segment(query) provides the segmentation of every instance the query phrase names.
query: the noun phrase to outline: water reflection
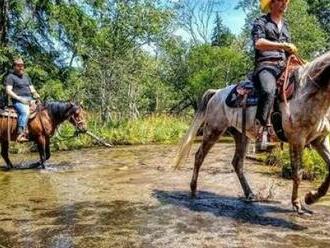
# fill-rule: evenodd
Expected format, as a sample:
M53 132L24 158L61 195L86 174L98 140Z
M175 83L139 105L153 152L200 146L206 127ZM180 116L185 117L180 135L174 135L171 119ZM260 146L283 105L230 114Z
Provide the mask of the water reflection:
M201 186L204 190L196 201L189 199L187 191L191 174L192 156L188 161L189 166L179 171L173 171L170 166L176 146L150 146L124 147L110 150L96 149L60 153L54 154L46 170L16 170L9 172L0 172L0 247L145 247L247 247L281 246L300 247L303 241L317 245L330 245L330 219L328 215L328 207L318 206L318 214L308 219L298 217L291 213L290 205L263 204L247 205L241 202L237 195L240 190L239 185L232 184L236 179L230 165L233 146L220 144L211 153L201 173ZM269 176L262 173L255 174L248 176L254 179L255 184L261 184L268 181ZM282 193L289 199L291 181L282 180ZM24 155L15 155L15 161L33 159ZM227 155L220 159L219 153Z

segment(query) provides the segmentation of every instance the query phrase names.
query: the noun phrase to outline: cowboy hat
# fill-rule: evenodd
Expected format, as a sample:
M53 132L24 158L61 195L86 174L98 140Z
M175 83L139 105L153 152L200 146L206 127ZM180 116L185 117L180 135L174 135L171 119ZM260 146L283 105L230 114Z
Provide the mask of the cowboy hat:
M261 11L265 13L270 12L270 9L272 0L260 0L260 5ZM290 0L287 0L288 3Z

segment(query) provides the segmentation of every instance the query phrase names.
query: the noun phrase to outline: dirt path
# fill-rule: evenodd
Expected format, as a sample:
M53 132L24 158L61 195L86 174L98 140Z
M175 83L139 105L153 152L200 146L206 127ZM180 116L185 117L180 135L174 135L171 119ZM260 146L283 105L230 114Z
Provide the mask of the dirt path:
M298 216L292 212L290 203L291 181L280 179L263 166L259 166L249 160L246 165L249 180L255 192L265 194L271 185L276 202L272 203L248 203L242 200L242 192L235 174L230 163L233 153L233 144L217 144L206 160L200 174L198 199L190 199L189 184L192 172L193 156L188 159L185 167L178 171L173 171L170 165L174 156L175 146L149 146L125 147L108 150L86 150L75 152L57 153L45 171L16 171L0 174L1 193L0 210L0 247L151 247L268 247L330 247L330 203L324 201L312 207L317 213L310 217ZM301 192L305 192L310 186L304 182ZM17 156L16 161L23 159Z

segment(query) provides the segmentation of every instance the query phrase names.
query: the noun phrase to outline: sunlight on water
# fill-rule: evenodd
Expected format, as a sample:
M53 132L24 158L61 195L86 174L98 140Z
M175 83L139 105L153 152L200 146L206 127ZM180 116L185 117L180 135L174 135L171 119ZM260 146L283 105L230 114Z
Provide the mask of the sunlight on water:
M273 178L281 190L276 197L283 203L261 204L248 204L238 196L241 192L230 163L233 147L227 144L219 144L211 153L201 174L199 196L194 200L190 199L189 185L193 155L189 158L185 168L175 172L171 166L176 147L172 146L151 146L123 147L109 150L99 149L55 153L45 170L15 170L8 172L0 172L0 223L0 247L178 247L245 247L263 247L266 241L270 247L288 244L292 247L298 247L305 244L324 245L329 245L329 228L322 230L324 215L313 218L313 223L306 228L304 220L293 215L289 204L285 201L290 199L290 181ZM269 183L269 169L258 166L248 176L254 179L254 184L260 186ZM22 155L13 156L16 163L35 159L36 153L30 156ZM319 204L330 203L330 195ZM328 213L327 209L319 211ZM220 153L226 156L219 157Z

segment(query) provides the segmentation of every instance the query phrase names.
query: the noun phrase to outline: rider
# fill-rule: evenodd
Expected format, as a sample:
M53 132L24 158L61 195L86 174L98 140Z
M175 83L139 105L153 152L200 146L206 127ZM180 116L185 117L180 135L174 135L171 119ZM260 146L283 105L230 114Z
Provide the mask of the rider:
M9 73L5 80L6 94L11 98L14 107L18 113L18 133L17 142L23 142L28 141L28 132L27 127L29 115L29 105L31 100L41 98L31 83L31 79L24 72L24 63L22 59L18 58L13 61L13 72Z
M259 99L256 117L264 129L264 133L266 132L269 121L270 114L273 106L276 90L276 82L279 77L285 68L285 63L289 55L296 52L297 50L296 46L291 43L291 39L288 28L288 24L284 19L284 15L288 7L289 0L260 0L261 10L266 14L256 19L253 24L252 37L255 50L255 74L257 77L259 93ZM262 142L264 146L267 141L263 138Z

